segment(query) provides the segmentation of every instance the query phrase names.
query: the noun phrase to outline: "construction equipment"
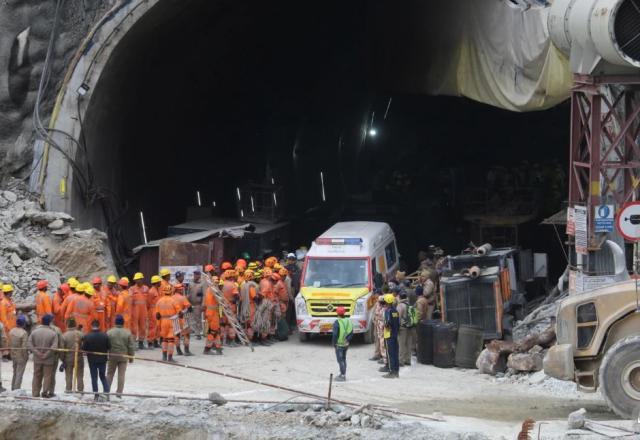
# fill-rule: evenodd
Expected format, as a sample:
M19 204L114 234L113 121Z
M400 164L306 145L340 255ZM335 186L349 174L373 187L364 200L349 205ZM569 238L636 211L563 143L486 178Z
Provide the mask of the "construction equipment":
M226 318L228 323L233 327L242 345L248 346L253 353L254 348L247 336L241 324L237 320L235 315L231 310L230 306L225 297L209 275L203 272L202 276L209 285L217 300L223 310L225 318Z

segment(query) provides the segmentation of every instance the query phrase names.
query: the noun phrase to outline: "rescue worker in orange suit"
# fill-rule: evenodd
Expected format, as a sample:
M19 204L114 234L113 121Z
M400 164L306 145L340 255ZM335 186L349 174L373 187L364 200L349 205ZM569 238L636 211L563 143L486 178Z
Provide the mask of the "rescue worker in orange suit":
M220 318L221 313L219 304L213 289L218 289L217 285L209 285L206 290L204 302L205 314L207 322L206 341L205 343L204 354L215 354L222 355L221 337Z
M38 322L42 322L42 317L51 313L53 313L53 308L51 304L51 299L47 290L49 286L49 282L45 280L40 280L36 285L38 292L36 295L36 314L38 317Z
M82 287L85 296L78 296L69 306L66 311L65 320L73 317L78 327L78 328L82 330L84 334L88 334L91 330L91 323L98 318L97 317L92 297L94 295L95 291L92 286L85 282Z
M166 295L173 295L174 291L173 285L170 283L170 279L171 273L168 269L161 269L160 274L161 280L159 288L160 298L164 297Z
M272 280L273 271L270 267L265 267L262 272L262 278L259 284L261 297L263 297L262 302L266 302L269 310L268 317L268 323L269 333L271 336L271 329L277 321L275 321L275 303L274 284ZM273 338L269 338L270 343Z
M62 333L66 331L66 324L64 318L63 308L62 307L66 298L71 295L71 291L69 286L66 282L60 285L57 291L54 295L52 302L52 306L54 318L54 325L61 329Z
M239 294L238 287L236 283L236 279L237 275L235 271L230 269L225 271L223 274L223 280L222 293L229 306L230 311L235 319L237 316L237 307L239 300ZM228 316L223 316L223 339L226 339L226 344L233 347L237 345L235 341L236 337L236 333L234 327L230 324Z
M155 308L155 317L158 322L159 335L162 339L162 360L170 362L176 362L173 358L173 354L175 346L175 340L174 327L172 319L181 313L178 305L172 296L172 289L161 288L162 295L159 299Z
M103 289L102 281L100 277L95 277L92 281L93 287L95 292L92 298L97 318L100 324L100 331L105 333L108 328L109 322L108 310L109 308L108 299L108 294L105 289Z
M186 356L190 356L194 355L190 351L190 337L191 329L188 321L184 316L187 311L192 312L193 308L184 294L184 286L181 282L174 285L174 293L173 298L179 308L180 315L179 322L181 331L176 337L176 350L178 355L183 355L180 345L180 339L183 338L185 347L184 354ZM177 277L182 272L176 272L176 279Z
M285 317L288 308L290 297L289 291L287 287L285 279L288 273L285 268L281 268L278 273L273 276L278 275L278 277L274 280L275 282L274 290L279 301L281 316Z
M67 281L70 290L70 294L66 295L62 303L60 310L60 314L63 322L66 323L66 319L65 318L67 310L72 303L79 297L83 295L83 290L84 285L74 278L69 278Z
M211 264L207 264L204 268L204 272L210 276L212 278L215 276L217 276L215 265Z
M111 328L115 326L115 320L118 296L119 296L119 290L117 284L117 279L115 275L111 275L107 277L107 284L106 288L107 292L107 305L109 321L108 327Z
M144 283L144 275L138 271L133 278L135 285L129 290L132 297L132 321L131 330L135 341L137 339L138 349L144 349L144 342L147 336L147 324L148 308L147 297L149 289Z
M155 311L156 305L160 297L159 290L161 279L157 274L151 277L151 287L147 295L148 330L147 336L148 348L160 348L159 340L157 321L155 317Z
M115 315L122 315L125 321L124 324L124 328L131 330L132 312L132 298L130 294L128 289L129 285L129 279L126 277L122 277L118 282L119 290L116 307Z
M273 295L274 311L274 319L271 323L270 332L270 337L274 342L278 340L276 336L279 321L284 316L286 316L286 312L288 301L288 292L284 281L278 272L274 272L271 277L274 285ZM279 267L278 271L283 269L280 265L274 267Z
M249 340L253 340L254 334L252 326L255 316L255 312L256 308L255 299L258 293L259 288L258 284L254 281L254 272L248 268L244 273L245 282L240 287L240 307L238 315L239 321L243 326L246 334Z
M231 270L233 269L233 265L229 262L226 262L226 261L222 263L220 267L221 272L223 273L227 270Z
M2 290L4 297L0 302L0 321L4 327L4 331L8 334L12 329L16 327L16 309L12 297L14 290L13 286L9 284L2 285Z

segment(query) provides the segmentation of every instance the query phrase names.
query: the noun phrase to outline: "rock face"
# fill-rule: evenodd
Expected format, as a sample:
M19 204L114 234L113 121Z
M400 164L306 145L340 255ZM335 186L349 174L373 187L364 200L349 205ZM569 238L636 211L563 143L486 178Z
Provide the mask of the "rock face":
M32 296L35 282L40 279L47 279L54 288L60 284L60 277L76 276L85 279L95 275L103 275L113 272L109 254L106 248L106 235L94 229L82 231L74 231L71 226L72 217L64 213L42 211L19 180L8 179L6 184L12 191L0 191L0 200L4 200L7 204L6 208L0 210L0 283L12 283L16 288L16 300L25 299Z

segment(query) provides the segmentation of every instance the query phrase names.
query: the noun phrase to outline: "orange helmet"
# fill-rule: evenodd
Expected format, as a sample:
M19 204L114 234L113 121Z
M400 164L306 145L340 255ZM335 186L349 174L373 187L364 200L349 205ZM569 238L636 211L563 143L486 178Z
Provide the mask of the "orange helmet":
M123 277L118 281L118 285L119 285L122 287L128 287L129 285L129 280L127 277Z
M267 278L271 276L273 273L272 269L268 267L265 267L262 272L263 278Z
M184 292L184 285L182 283L178 283L174 285L174 290L177 292Z
M228 270L233 269L233 267L231 263L229 262L223 262L221 265L221 270L224 271Z
M244 259L241 258L236 261L236 267L242 267L246 268L247 266L247 261Z
M272 273L271 278L273 279L271 280L277 281L281 280L281 276L277 273Z
M96 277L92 280L92 284L102 284L102 281L100 277Z
M225 280L230 279L228 278L233 278L237 277L237 274L235 270L229 269L230 270L225 270L225 271L222 276L222 279Z
M247 268L240 265L241 266L236 266L235 271L239 274L243 274Z
M269 268L273 268L274 266L277 262L277 258L272 256L265 259L264 265Z
M208 264L204 267L204 271L208 273L215 270L215 266L212 264Z
M288 275L288 270L286 268L282 267L278 272L280 276L284 278L285 277Z
M48 285L48 281L45 280L41 280L37 282L36 287L39 290L43 290L47 289Z

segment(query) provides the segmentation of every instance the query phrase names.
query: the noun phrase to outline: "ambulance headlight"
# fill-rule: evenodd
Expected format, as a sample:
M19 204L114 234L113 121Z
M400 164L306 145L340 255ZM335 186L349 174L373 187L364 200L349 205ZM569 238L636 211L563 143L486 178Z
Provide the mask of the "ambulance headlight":
M367 298L361 298L356 301L356 304L354 314L355 315L361 316L366 314L366 310Z
M296 299L296 316L305 316L308 314L307 310L306 303L303 297L299 296Z

